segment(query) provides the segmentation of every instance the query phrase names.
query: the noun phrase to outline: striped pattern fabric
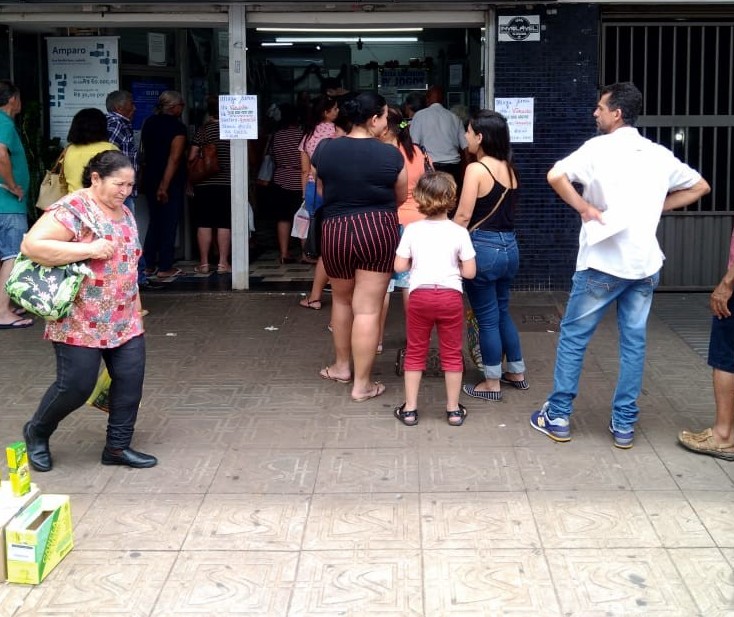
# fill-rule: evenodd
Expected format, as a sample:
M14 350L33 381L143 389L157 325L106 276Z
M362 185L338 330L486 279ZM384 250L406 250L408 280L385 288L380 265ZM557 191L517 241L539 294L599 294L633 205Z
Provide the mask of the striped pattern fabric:
M323 262L329 278L346 279L354 278L356 270L361 270L386 273L393 273L395 254L399 240L397 214L393 212L375 211L330 218L323 221L321 246Z

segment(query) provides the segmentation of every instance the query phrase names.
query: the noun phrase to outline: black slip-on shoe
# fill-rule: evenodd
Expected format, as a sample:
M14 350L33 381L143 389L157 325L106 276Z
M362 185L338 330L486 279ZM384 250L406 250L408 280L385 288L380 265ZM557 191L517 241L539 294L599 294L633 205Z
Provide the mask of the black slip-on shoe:
M134 468L149 468L155 466L158 461L156 457L136 451L130 448L118 449L115 450L105 447L102 454L101 463L105 465L117 465L128 466Z

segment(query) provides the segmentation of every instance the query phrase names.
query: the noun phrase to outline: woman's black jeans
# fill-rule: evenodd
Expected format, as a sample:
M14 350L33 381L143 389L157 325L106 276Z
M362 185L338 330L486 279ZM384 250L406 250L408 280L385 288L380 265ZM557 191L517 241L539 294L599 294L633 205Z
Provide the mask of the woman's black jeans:
M130 446L142 393L145 370L145 344L144 335L139 335L119 347L106 349L75 346L57 342L53 343L57 361L57 379L47 390L30 422L33 433L40 438L48 439L65 417L84 404L94 389L98 376L100 359L104 360L112 380L109 397L109 413L106 442L107 448L126 448Z

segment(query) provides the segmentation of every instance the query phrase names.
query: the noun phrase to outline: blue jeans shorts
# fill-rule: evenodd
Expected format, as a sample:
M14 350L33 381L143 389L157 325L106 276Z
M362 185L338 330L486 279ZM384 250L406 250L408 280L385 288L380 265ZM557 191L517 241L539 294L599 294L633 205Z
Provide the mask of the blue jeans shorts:
M721 319L713 317L712 322L709 346L708 359L708 364L713 368L729 373L734 373L734 314L730 317ZM728 301L728 307L730 311L734 312L734 297Z
M0 213L0 261L3 261L14 258L18 255L23 236L28 230L27 214L10 214Z

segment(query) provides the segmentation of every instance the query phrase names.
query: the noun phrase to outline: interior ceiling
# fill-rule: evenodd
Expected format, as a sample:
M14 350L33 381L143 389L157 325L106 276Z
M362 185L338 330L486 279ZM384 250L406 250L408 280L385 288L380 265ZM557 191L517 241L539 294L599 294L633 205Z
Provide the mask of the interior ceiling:
M409 0L379 0L372 2L357 0L301 0L297 2L290 2L278 0L261 0L257 2L243 2L248 12L293 12L295 4L299 12L341 12L364 13L400 11L419 11L423 9L455 11L472 10L484 10L488 7L488 2L474 2L443 0L423 0L418 2ZM103 10L114 12L129 12L156 11L163 7L170 11L171 4L176 4L176 11L190 12L227 11L227 2L201 2L181 0L157 0L153 2L142 0L129 0L123 3L117 2L68 2L68 0L46 0L42 2L27 0L0 0L0 7L7 7L7 10L35 12L46 11L80 11L96 12Z

